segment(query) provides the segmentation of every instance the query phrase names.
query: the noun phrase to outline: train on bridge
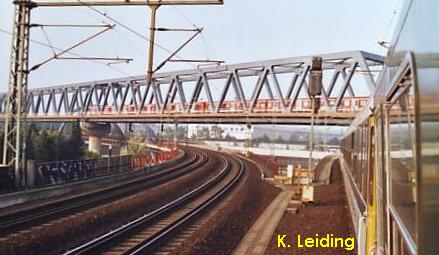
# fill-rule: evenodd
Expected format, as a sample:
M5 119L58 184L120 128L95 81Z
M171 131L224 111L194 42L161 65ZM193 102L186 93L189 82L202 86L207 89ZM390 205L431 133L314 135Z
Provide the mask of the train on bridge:
M340 160L346 193L358 244L357 251L359 255L430 255L439 254L439 169L439 31L439 0L405 0L394 38L390 43L387 57L377 81L370 81L375 86L372 97L330 97L322 96L327 101L318 101L319 110L335 115L330 109L339 112L357 114L354 120L347 118L350 125L342 139ZM89 100L79 100L72 96L69 104L68 92L74 91L82 97L81 90L63 88L56 93L64 93L56 104L55 92L41 91L28 105L29 117L43 117L55 113L53 118L48 120L74 120L83 115L101 122L112 121L111 116L118 114L126 118L128 122L135 120L135 116L141 115L142 121L169 117L168 122L176 121L179 113L193 113L197 118L206 119L206 123L212 123L222 115L230 119L234 112L242 122L252 122L243 113L253 113L259 118L273 118L281 113L305 113L303 119L312 116L311 101L305 98L280 100L276 99L247 99L212 102L198 100L199 93L194 93L190 103L174 103L174 97L169 101L156 98L140 106L135 102L139 89L124 105L127 94L115 93L114 100L107 106L107 99L91 101L94 96L98 97L98 86L94 86L84 93ZM220 172L214 180L231 172L230 181L223 183L225 191L241 178L244 164L237 158L224 158L215 152L204 153L200 152L171 167L166 173L174 172L178 168L188 171L209 163L206 169L222 167ZM41 166L42 177L46 171L45 184L57 183L59 179L79 179L87 174L87 168L74 164ZM131 167L143 167L156 162L150 156L131 160ZM232 79L244 67L235 67L232 74L221 70L212 76ZM298 67L275 64L261 68L267 74L276 67L291 70ZM57 177L66 168L70 169L70 177ZM184 79L191 81L207 79L207 74L203 73L204 77L194 79L194 75ZM250 76L255 71L247 66L245 75ZM144 102L149 97L146 93L137 98ZM100 89L101 95L110 95L110 90ZM111 89L123 86L115 82L114 87L104 85ZM167 82L176 82L178 78L170 78ZM292 119L291 115L285 114L284 119ZM201 92L202 83L198 82L197 86ZM112 120L121 122L119 115ZM46 96L48 104L41 103ZM346 80L345 85L345 91L350 82ZM0 176L0 185L2 181L6 177ZM57 172L56 177L52 177L52 172ZM120 195L111 190L113 196ZM326 65L336 65L327 61ZM125 99L119 100L117 94ZM362 73L371 73L363 69ZM65 112L66 119L61 118ZM353 67L357 66L358 58Z
M344 97L341 101L341 105L336 107L337 97L332 97L328 98L328 103L329 107L334 108L339 112L355 112L360 111L367 103L370 97ZM252 112L259 112L263 113L272 112L282 112L283 110L281 100L277 99L258 99ZM223 102L220 106L216 105L215 107L218 107L218 111L222 113L237 113L244 112L245 110L243 102L236 100L229 100ZM135 105L125 105L122 110L123 113L130 114L136 114L140 111L146 114L160 113L157 104L145 104L141 109L137 109ZM299 98L290 110L293 112L311 112L311 100L308 98ZM194 103L190 113L210 113L215 111L211 106L208 101L199 101ZM180 103L168 103L162 112L169 114L185 112L185 107ZM90 107L89 115L100 114L113 114L119 111L114 107L110 105L104 108L102 112L95 106ZM319 103L322 110L331 110L325 108L325 102L321 101ZM286 105L290 105L293 100L289 99L285 101ZM250 108L251 101L249 102L246 108Z

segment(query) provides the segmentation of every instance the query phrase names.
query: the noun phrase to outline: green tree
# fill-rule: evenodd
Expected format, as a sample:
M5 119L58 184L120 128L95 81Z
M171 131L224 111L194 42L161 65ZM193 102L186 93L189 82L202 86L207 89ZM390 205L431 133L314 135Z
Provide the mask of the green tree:
M168 138L169 140L173 140L176 134L175 133L175 128L169 127L169 126L165 128L163 132L164 133L164 137ZM185 128L183 127L178 126L177 129L177 138L181 139L186 137L186 133L187 133Z
M187 137L187 129L184 127L179 126L177 129L178 130L177 133L177 137L180 139L182 139Z
M145 149L145 141L144 137L140 134L136 134L131 137L130 138L128 142L127 149L127 153L130 155L139 155L143 153Z
M197 127L197 137L203 139L209 139L210 137L210 131L208 127Z
M47 131L48 130L42 130L39 134L35 136L32 143L34 156L34 159L39 162L43 162L56 160L54 157L54 144L53 140Z
M270 137L266 134L264 134L263 137L260 138L260 142L265 143L270 143L271 141Z
M215 138L222 138L222 136L224 132L224 130L220 127L218 125L214 125L212 126L211 126L210 130L210 134Z
M70 135L68 139L67 140L68 145L66 158L69 159L80 159L84 157L85 155L85 144L82 138L80 123L78 120L77 122L73 123Z
M224 139L227 141L236 141L237 140L236 137L232 136L229 134L227 134Z
M72 147L68 142L68 141L63 135L58 132L54 131L53 131L49 134L51 141L52 139L53 147L53 153L54 157L57 161L62 160L64 160L73 159L69 157L69 152L71 147Z
M162 136L168 139L172 139L174 136L174 129L170 128L172 127L167 126L163 128L163 134Z
M26 153L26 158L31 160L35 158L34 151L33 140L36 135L38 132L35 122L31 122L31 123L27 130L26 131L26 150L25 155Z

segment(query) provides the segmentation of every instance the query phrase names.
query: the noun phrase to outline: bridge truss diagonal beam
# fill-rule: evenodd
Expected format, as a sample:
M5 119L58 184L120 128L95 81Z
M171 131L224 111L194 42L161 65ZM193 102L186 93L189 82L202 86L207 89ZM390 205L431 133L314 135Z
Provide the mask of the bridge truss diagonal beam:
M127 119L132 119L132 114L138 114L138 122L143 115L146 123L156 115L162 118L184 118L193 120L203 115L198 114L201 106L205 108L205 113L221 113L222 118L236 114L250 114L260 110L259 102L276 101L275 114L289 116L295 113L299 100L308 97L309 72L312 56L305 56L226 65L168 72L155 74L150 84L146 82L145 75L57 86L52 86L30 89L26 98L28 116L33 120L86 119L91 121L104 118L122 122ZM352 51L319 55L323 60L323 71L324 81L321 99L322 110L329 112L339 112L345 97L370 97L375 91L375 77L372 70L379 69L384 61L384 57L361 51ZM3 92L0 96L0 114L4 115L7 98L7 94ZM240 109L226 109L225 105L232 100ZM235 98L230 97L233 90Z

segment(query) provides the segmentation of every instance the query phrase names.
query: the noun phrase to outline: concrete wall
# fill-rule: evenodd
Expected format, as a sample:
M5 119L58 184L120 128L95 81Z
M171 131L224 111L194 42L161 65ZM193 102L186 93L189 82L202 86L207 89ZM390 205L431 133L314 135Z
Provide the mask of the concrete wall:
M174 159L160 164L143 169L99 177L63 185L59 185L48 187L0 195L0 208L2 208L27 202L40 199L44 199L69 193L81 189L97 189L105 187L112 184L132 178L143 176L147 172L163 169L182 161L185 154L183 151L180 151L178 156Z

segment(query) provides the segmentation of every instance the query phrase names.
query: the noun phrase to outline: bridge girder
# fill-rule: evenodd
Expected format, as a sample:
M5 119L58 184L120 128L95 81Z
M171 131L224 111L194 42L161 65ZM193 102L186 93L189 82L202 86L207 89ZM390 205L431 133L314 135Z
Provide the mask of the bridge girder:
M296 116L302 117L294 112L294 107L300 95L307 95L308 77L312 56L305 56L270 60L169 72L155 74L151 83L147 83L144 75L138 76L65 85L36 88L28 90L27 100L27 112L29 120L54 121L61 121L73 119L86 119L93 121L106 119L112 122L125 122L129 120L136 122L153 122L165 118L169 121L181 119L187 122L203 122L201 116L194 111L194 106L201 101L207 101L209 108L209 114L216 114L223 117L224 122L228 122L227 118L233 116L233 113L221 113L221 107L232 89L235 95L235 100L242 102L243 112L238 115L245 119L245 115L257 122L264 122L255 119L273 117L281 119L292 118ZM371 68L381 66L385 58L381 56L361 51L345 52L319 55L323 60L323 70L325 78L321 100L327 111L336 114L340 105L347 94L354 96L358 95L358 90L366 90L367 94L361 96L372 96L375 90L375 80ZM258 101L265 99L274 99L279 101L281 105L281 113L267 115L255 113L255 107ZM177 101L183 107L180 112L167 113L166 108ZM157 107L155 114L144 113L144 106L154 103ZM4 92L0 97L0 113L4 114L7 96ZM126 107L134 107L136 115L135 119L126 112ZM354 84L353 78L363 76L363 85ZM329 98L336 98L336 105L329 104ZM290 76L280 81L279 77L285 74ZM203 89L206 99L200 99ZM264 99L262 92L265 87L266 94ZM257 81L243 81L250 78ZM111 107L111 114L105 113ZM339 85L338 91L334 88Z

